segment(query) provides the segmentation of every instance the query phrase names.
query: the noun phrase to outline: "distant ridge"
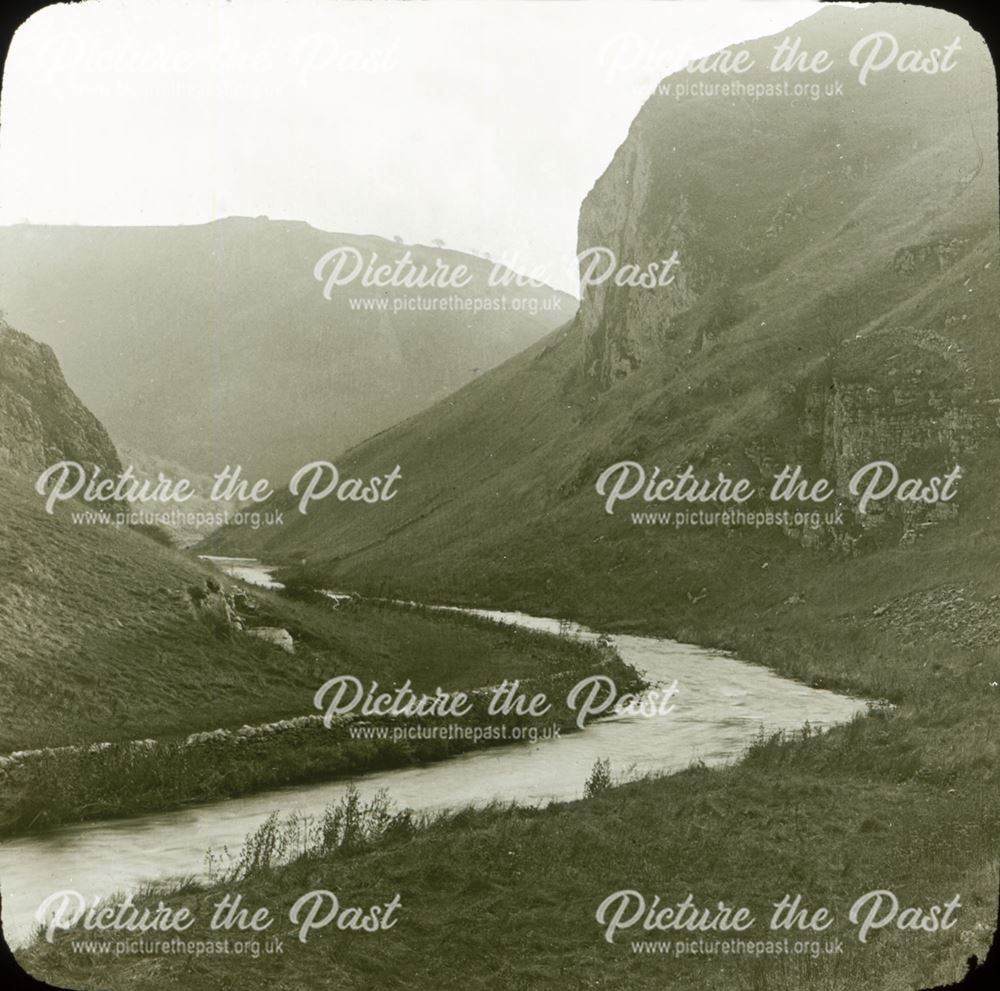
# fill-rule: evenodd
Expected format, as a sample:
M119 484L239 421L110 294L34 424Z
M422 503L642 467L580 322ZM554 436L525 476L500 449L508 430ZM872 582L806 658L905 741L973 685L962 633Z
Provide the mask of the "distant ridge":
M166 227L12 226L0 229L0 298L13 324L58 349L69 382L106 425L115 441L210 473L239 462L250 472L280 476L307 461L328 457L442 398L573 317L577 300L549 288L487 288L492 261L448 249L318 230L303 222L234 217L201 225ZM374 253L382 262L399 260L408 250L414 265L466 265L473 276L467 288L442 291L364 288L358 279L325 297L313 270L320 258L336 247L354 248L367 259ZM500 300L493 309L402 309L414 295Z

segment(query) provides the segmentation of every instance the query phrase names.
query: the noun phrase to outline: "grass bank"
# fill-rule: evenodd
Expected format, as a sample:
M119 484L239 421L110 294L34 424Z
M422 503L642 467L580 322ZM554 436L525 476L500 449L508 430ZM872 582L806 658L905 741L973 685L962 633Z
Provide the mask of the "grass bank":
M216 989L226 980L234 987L309 986L327 980L342 988L515 989L639 988L699 991L707 986L774 991L922 988L959 979L970 954L984 955L995 922L1000 803L1000 689L994 688L998 655L987 608L1000 585L994 566L996 545L968 534L963 556L951 557L956 547L930 541L903 556L892 550L845 563L797 553L753 563L757 585L741 587L749 567L739 562L716 576L711 595L697 603L679 595L663 595L645 623L618 623L730 649L807 682L889 699L894 703L826 734L760 741L738 766L685 772L607 790L589 799L536 810L510 808L472 811L413 830L402 830L356 849L313 851L299 860L172 895L170 899L207 908L226 891L240 891L249 903L268 904L280 919L273 930L286 941L283 956L248 960L119 957L73 952L66 933L51 945L38 941L19 956L34 975L71 987ZM698 905L747 905L759 921L783 895L802 895L803 905L830 908L835 922L823 936L843 941L836 955L681 956L633 951L632 941L675 936L635 928L608 943L594 913L609 893L631 888L671 905L690 893ZM301 944L286 912L297 897L316 888L333 889L345 904L370 904L401 896L398 922L390 931L370 933L325 929ZM959 894L956 926L943 933L882 928L862 945L847 913L864 893L890 889L903 907L940 905ZM575 616L595 622L617 603L614 587Z
M596 655L590 648L471 618L373 603L356 603L338 609L255 590L250 591L251 625L286 628L296 641L294 656L229 626L203 604L210 599L221 608L219 592L205 595L210 581L228 595L245 587L193 558L132 531L107 526L73 524L69 505L48 517L29 486L0 472L0 545L4 563L0 597L0 752L144 739L170 740L204 730L270 722L311 713L313 693L332 675L347 674L388 685L410 678L416 691L457 690L566 670L583 670Z
M74 523L69 505L48 516L24 481L0 472L0 545L5 559L0 601L0 836L90 819L168 810L183 804L229 798L256 790L320 780L449 755L456 745L350 741L321 730L225 740L194 747L184 743L192 735L298 719L313 712L315 692L331 677L349 675L387 690L410 681L415 694L466 691L515 679L546 689L603 670L624 688L636 674L599 648L470 617L384 603L308 601L242 586L192 557L129 529ZM294 654L249 634L255 626L287 630L294 642ZM11 761L5 756L22 751L46 751L41 757Z
M523 640L526 654L538 652L536 672L522 677L519 691L530 697L542 692L553 704L543 718L514 713L500 717L487 712L488 693L477 691L470 699L471 711L460 717L337 718L327 728L318 715L232 730L221 729L180 739L109 743L103 746L54 750L0 765L0 836L14 835L70 823L168 811L187 805L237 797L258 791L323 781L445 759L470 750L537 740L576 730L577 713L565 704L572 687L583 677L598 674L612 678L619 693L639 691L644 685L634 671L609 650L530 635ZM460 621L466 636L502 635L500 627ZM564 666L561 671L550 670L555 660ZM423 732L415 738L408 735L411 730ZM464 685L471 691L480 687L472 683Z
M268 857L238 858L254 867L169 895L168 904L192 906L201 922L184 936L211 939L206 923L214 903L226 893L242 893L244 904L270 906L285 947L282 957L247 959L104 955L71 950L70 933L58 934L53 945L38 940L18 958L32 974L66 987L132 988L307 987L328 979L345 988L672 988L795 989L916 988L959 976L965 956L986 949L994 916L996 883L991 842L997 811L997 743L983 706L976 712L950 698L932 716L909 709L879 712L822 736L760 742L738 766L714 770L695 768L671 777L623 785L588 800L537 810L501 808L465 812L415 828L409 818L395 819L395 827L344 849L320 847L288 865L273 865ZM606 943L594 912L607 894L629 887L673 904L690 892L698 905L746 904L760 920L784 894L801 894L809 907L828 906L837 918L828 936L843 939L844 953L828 957L673 957L632 952L631 941L672 935L634 931ZM862 946L846 915L856 898L877 887L890 888L906 906L940 903L958 893L962 903L955 929L935 934L882 930ZM397 924L387 932L370 933L323 929L301 944L286 913L297 898L314 889L331 889L346 906L401 901ZM980 727L957 746L952 731L971 719ZM950 824L948 842L942 842L941 823Z

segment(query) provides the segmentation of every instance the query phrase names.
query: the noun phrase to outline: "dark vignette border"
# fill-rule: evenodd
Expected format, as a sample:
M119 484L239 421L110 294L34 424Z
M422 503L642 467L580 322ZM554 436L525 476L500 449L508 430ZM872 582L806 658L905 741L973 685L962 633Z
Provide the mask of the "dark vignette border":
M954 983L920 990L928 991L990 991L1000 985L1000 891L998 891L997 926L987 956L981 962L975 955L967 958L965 975L957 975ZM941 0L921 3L910 0L890 0L914 6L934 7L960 16L987 41L996 69L1000 66L996 8L979 0ZM8 53L15 31L35 13L55 4L41 0L7 0L0 8L0 109L3 101L2 69L6 67ZM0 973L5 987L17 991L32 989L51 989L55 987L36 980L19 966L3 935L0 922ZM464 2L515 2L515 0L464 0ZM79 3L87 0L61 0L66 3ZM649 2L669 2L669 0L649 0ZM330 0L330 2L348 2L348 0ZM0 893L0 909L2 909L2 893Z

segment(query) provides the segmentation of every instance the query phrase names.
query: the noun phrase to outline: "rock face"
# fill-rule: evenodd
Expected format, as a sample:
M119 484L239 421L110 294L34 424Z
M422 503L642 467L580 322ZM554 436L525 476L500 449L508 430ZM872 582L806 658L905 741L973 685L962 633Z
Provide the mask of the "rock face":
M54 462L66 459L76 461L88 467L99 466L107 473L115 474L122 470L117 453L105 429L68 386L52 349L13 329L0 318L0 467L23 473L35 474Z
M578 231L578 251L582 253L598 247L611 249L618 264L664 262L676 249L683 262L674 273L670 289L634 291L611 278L587 288L578 321L584 341L585 372L603 387L627 376L657 350L675 315L693 306L701 288L698 276L699 266L689 251L693 224L691 205L683 193L676 198L676 206L654 226L643 221L652 206L654 173L651 150L640 129L635 127L581 210ZM599 278L602 269L595 266L595 278Z
M927 469L927 473L965 464L967 458L974 455L996 422L991 410L975 400L957 393L901 387L882 391L855 383L840 383L830 395L824 409L823 436L820 458L824 475L834 481L838 496L848 510L848 526L862 532L888 525L898 527L900 542L913 541L923 528L958 517L959 501L933 504L880 502L862 516L849 496L848 485L853 473L861 466L880 460L888 460L903 472L911 472L917 477ZM842 545L849 548L857 537L849 538L844 530Z
M744 447L758 475L771 476L788 464L801 464L808 478L829 478L835 493L829 505L839 507L843 523L786 530L787 535L810 547L830 547L849 552L860 550L870 541L912 542L929 527L958 518L962 499L932 504L902 502L892 499L875 502L860 514L857 498L850 493L850 480L861 467L884 460L897 467L901 477L930 477L963 465L963 477L969 476L968 465L989 447L990 438L997 434L999 408L967 386L924 385L921 375L885 382L874 376L867 380L828 376L806 382L788 391L777 406L777 422L791 428L767 434Z
M865 10L830 7L787 31L805 51L829 50L835 63L815 96L758 98L714 92L677 99L678 87L734 85L733 77L683 71L666 79L640 111L620 149L581 206L577 250L606 246L622 264L648 265L678 252L680 266L670 287L646 288L606 282L583 288L580 312L581 376L591 395L613 404L616 390L650 396L636 424L685 423L672 436L636 430L636 444L650 459L694 461L707 471L743 462L765 472L796 462L833 480L850 520L840 533L793 534L807 542L852 547L860 533L889 525L903 541L958 511L956 502L930 510L886 502L884 510L861 518L848 504L847 482L857 469L875 459L891 460L901 469L938 473L979 453L997 428L1000 361L991 328L1000 312L997 274L996 103L992 64L986 46L953 15L925 10L919 18L893 4ZM858 40L874 31L890 31L904 48L931 48L930 39L953 36L962 33L962 62L945 79L891 71L860 85L847 56ZM775 85L773 38L745 45L756 66L738 80L743 87Z

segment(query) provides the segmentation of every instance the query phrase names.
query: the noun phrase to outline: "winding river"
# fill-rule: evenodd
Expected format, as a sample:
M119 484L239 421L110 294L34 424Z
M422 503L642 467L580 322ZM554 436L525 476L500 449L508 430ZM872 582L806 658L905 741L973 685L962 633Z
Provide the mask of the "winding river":
M0 844L0 887L4 933L15 946L31 937L37 905L53 891L71 888L90 898L133 889L143 882L183 876L204 876L207 850L238 849L245 836L274 811L318 814L353 782L365 798L384 788L398 806L427 811L500 800L532 805L579 798L594 760L607 757L616 776L677 772L697 760L714 765L738 758L757 733L800 728L807 722L819 730L846 721L865 709L864 701L807 687L721 653L664 639L622 635L612 639L621 656L661 687L677 683L673 711L663 715L618 715L590 724L585 731L531 744L523 743L472 752L439 763L266 792L171 812L63 827L40 835L16 838ZM518 613L467 610L476 614L563 636L594 639L598 634L575 624ZM237 563L217 560L218 567L253 583L273 582L268 569L243 559Z

